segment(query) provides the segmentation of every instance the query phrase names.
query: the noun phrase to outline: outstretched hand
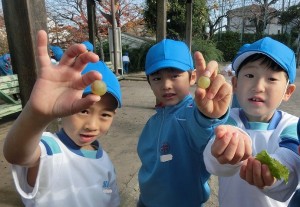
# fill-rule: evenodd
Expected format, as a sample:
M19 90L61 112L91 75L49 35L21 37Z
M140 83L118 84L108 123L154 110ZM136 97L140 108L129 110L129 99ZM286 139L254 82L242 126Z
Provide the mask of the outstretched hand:
M197 80L202 76L206 76L210 78L210 85L207 89L203 89L198 86L195 92L195 100L197 104L198 108L201 112L203 114L208 117L213 118L219 118L225 114L229 107L231 99L232 93L232 88L230 84L226 82L224 76L218 73L218 64L216 61L212 61L207 64L207 66L202 54L199 52L195 52L194 57L196 66L196 70Z
M229 125L221 125L217 127L216 126L215 133L216 137L211 147L211 152L213 156L217 159L220 164L238 164L238 163L247 159L251 156L252 152L252 148L251 141L250 137L243 132L237 128Z
M245 160L242 165L240 171L240 177L251 185L253 185L261 189L265 188L264 187L273 185L276 181L276 178L272 176L272 175L267 165L263 164L258 160L253 157L248 158L250 159Z
M39 69L36 82L33 89L29 100L27 104L29 104L31 109L34 113L50 120L59 117L70 115L78 112L88 107L94 103L100 100L100 97L95 95L89 95L86 97L82 98L82 93L84 88L96 80L100 80L102 75L97 72L90 72L82 76L80 72L84 69L88 62L96 62L100 59L97 55L91 52L87 52L86 47L82 44L76 44L67 49L58 65L53 65L48 54L47 43L47 35L45 31L42 30L38 32L37 45L37 58L39 62Z

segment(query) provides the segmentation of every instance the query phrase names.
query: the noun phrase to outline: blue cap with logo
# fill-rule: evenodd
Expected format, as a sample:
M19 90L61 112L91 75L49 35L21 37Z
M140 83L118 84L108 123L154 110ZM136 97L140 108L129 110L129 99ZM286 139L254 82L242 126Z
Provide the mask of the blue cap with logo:
M293 51L288 47L280 42L277 41L269 37L265 37L251 44L246 44L246 46L241 48L237 54L237 55L233 61L232 65L234 70L237 71L241 63L248 57L254 54L260 53L265 55L272 59L275 62L283 69L287 72L289 80L290 83L294 83L296 76L296 66L295 55Z
M164 39L156 44L150 48L146 56L145 71L147 76L161 69L168 68L175 68L184 71L194 70L193 60L189 49L185 43L181 41L177 41L169 39Z
M96 71L102 74L102 81L104 81L107 87L107 93L109 93L114 96L118 103L118 107L120 108L122 104L122 98L120 86L119 82L116 76L106 65L103 61L99 61L95 63L88 63L88 64L82 72L82 74L85 74L91 71ZM83 93L84 94L88 94L92 93L91 89L91 85L90 85L86 87Z

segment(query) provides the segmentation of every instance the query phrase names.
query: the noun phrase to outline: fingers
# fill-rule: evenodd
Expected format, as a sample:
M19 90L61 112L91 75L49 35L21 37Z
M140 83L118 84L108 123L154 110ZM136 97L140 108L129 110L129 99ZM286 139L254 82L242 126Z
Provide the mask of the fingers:
M231 93L232 89L230 84L228 84L223 76L219 74L215 78L208 89L206 96L206 98L211 99L209 100L216 99L216 101L222 100L225 97L232 94Z
M274 184L276 182L276 178L272 176L271 172L268 167L267 165L263 164L262 167L263 183L264 181L265 186L270 186Z
M241 168L240 173L240 177L246 181L250 184L262 189L263 188L267 186L271 186L276 180L271 174L271 173L267 165L262 164L257 160L253 157L251 157L245 162Z
M91 71L81 76L81 79L79 79L73 82L74 86L79 90L83 90L85 88L89 85L93 83L96 80L100 80L102 79L102 75L99 73L95 71Z
M197 50L194 54L194 58L196 66L196 74L198 79L204 72L206 68L206 63L204 58L202 54L203 53L201 53L198 51Z
M228 125L223 125L225 126L220 126L215 129L216 138L211 148L212 155L222 164L236 164L243 160L247 159L251 154L252 153L251 142L249 136L241 132L236 128Z
M207 64L207 66L206 67L206 62L202 54L198 51L197 50L194 54L194 58L196 67L196 71L197 79L201 76L214 77L217 75L218 71L218 64L216 61L212 61Z
M61 65L65 65L74 67L75 69L82 70L83 67L89 62L95 62L99 61L99 57L95 53L89 52L87 51L85 46L82 44L76 44L74 45L73 45L66 50L59 64Z
M229 163L233 160L236 155L236 154L238 151L237 147L242 145L239 142L238 134L230 134L228 131L223 137L216 140L211 149L212 151L212 155L216 157L220 164L224 164Z
M44 67L51 64L51 62L48 54L47 39L47 33L43 30L39 30L37 34L37 58L39 62L40 66L40 67Z
M74 114L79 112L90 107L90 106L99 101L100 101L101 97L98 95L91 94L87 95L87 96L83 98L78 100L72 105L71 114Z

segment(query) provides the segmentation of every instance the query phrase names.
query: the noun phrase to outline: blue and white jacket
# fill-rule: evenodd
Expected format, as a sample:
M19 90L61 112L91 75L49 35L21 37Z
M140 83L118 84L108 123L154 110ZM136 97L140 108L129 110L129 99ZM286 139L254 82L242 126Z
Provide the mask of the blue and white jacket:
M221 165L211 153L211 146L213 142L213 138L208 144L204 152L204 157L207 170L213 174L219 176L219 205L223 207L261 207L286 207L296 189L300 187L300 173L299 169L300 165L300 157L298 153L298 148L299 142L297 134L297 123L299 118L280 110L275 111L273 116L269 123L257 122L249 122L243 110L238 108L233 108L230 113L230 117L227 122L227 124L235 126L241 129L248 134L252 142L252 152L254 156L263 150L265 150L274 158L284 165L289 169L289 178L287 184L282 180L278 180L271 186L261 189L249 184L244 180L241 179L239 174L241 163L234 165L227 164Z

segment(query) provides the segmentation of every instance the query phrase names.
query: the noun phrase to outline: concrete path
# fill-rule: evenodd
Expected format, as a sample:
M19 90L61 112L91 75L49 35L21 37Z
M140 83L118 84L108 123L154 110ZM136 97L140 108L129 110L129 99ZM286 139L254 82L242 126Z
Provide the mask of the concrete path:
M126 76L125 79L120 81L123 95L123 107L118 111L112 126L108 134L100 139L101 143L110 156L116 168L118 178L118 182L121 193L122 201L121 207L135 207L139 193L139 189L137 181L137 174L140 164L136 151L136 147L139 135L143 127L150 116L155 113L154 107L155 103L155 98L147 82L143 73ZM10 167L4 159L3 156L2 149L4 137L16 117L11 116L4 120L0 120L0 192L0 207L17 207L22 206L19 197L16 193L11 177ZM297 84L298 89L297 91L288 103L282 103L281 109L285 110L290 113L300 116L299 103L300 105L300 83L299 70L298 70ZM218 205L217 197L218 183L216 177L212 176L210 183L212 189L212 193L210 198L206 205L209 207L217 207Z

